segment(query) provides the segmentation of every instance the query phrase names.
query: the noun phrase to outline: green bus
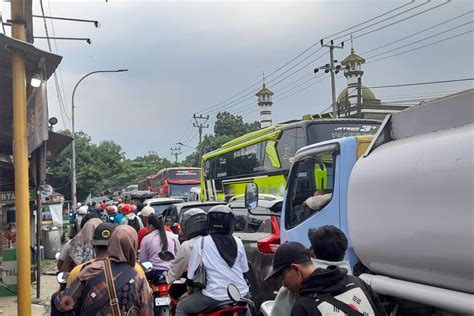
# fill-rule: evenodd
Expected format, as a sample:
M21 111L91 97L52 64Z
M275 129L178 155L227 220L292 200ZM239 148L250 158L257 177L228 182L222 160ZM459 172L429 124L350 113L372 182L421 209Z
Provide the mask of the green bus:
M286 185L286 180L291 162L297 150L307 145L342 137L362 135L371 135L375 134L381 122L377 120L363 119L315 119L311 117L298 121L288 122L268 127L242 136L226 143L218 149L203 155L201 162L201 199L207 201L228 201L232 196L244 194L246 183L255 182L259 186L260 193L283 196Z

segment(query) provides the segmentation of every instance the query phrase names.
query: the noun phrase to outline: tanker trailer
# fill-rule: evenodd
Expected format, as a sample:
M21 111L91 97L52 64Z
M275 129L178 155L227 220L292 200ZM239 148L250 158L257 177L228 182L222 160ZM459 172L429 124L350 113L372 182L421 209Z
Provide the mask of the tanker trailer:
M428 315L453 313L474 315L474 139L474 90L472 89L396 113L386 118L376 136L366 152L356 163L350 176L348 200L348 219L350 240L357 257L370 272L360 275L375 291L390 301L400 314Z

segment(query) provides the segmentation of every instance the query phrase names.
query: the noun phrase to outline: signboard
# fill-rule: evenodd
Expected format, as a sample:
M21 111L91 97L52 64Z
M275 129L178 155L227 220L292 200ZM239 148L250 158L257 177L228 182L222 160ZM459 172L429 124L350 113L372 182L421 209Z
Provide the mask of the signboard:
M2 276L3 284L6 285L16 285L17 283L17 268L16 253L16 249L6 249L4 250L3 251L3 267Z
M29 154L30 154L39 147L41 146L44 141L48 140L48 109L46 101L46 85L42 84L39 88L34 88L30 91L27 107L28 129L28 150Z
M3 192L0 192L0 204L14 204L16 199L14 191L7 191ZM29 193L29 200L31 201L35 201L37 197L36 191L32 190L30 190Z

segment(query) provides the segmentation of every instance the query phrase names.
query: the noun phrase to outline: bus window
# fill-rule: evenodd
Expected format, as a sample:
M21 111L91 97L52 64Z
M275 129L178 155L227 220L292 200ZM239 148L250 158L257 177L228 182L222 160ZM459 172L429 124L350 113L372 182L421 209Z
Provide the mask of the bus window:
M304 133L302 127L300 127L284 130L282 135L278 142L277 147L281 165L283 169L289 169L292 159L295 155L296 151L306 145Z
M292 192L290 199L287 205L289 211L286 215L285 222L285 227L290 228L295 226L314 214L323 210L325 206L331 201L334 184L335 156L331 153L322 153L317 155L309 157L296 163L292 172L292 176L289 190Z

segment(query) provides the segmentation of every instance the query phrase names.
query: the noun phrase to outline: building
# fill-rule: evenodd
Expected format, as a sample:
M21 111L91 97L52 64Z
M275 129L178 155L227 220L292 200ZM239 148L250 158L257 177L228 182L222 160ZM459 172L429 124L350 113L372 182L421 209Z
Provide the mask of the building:
M338 117L364 118L371 119L383 119L386 115L406 109L409 106L403 106L383 105L380 99L377 99L372 90L367 87L362 85L362 77L364 73L361 66L365 63L365 59L355 53L354 48L351 48L351 54L344 59L341 64L347 67L343 74L347 79L347 87L340 92L337 101L337 109Z
M261 89L256 95L258 98L258 105L260 112L260 120L261 128L263 128L268 127L272 125L272 109L271 109L273 104L272 100L273 92L271 92L266 86L264 82L263 85Z

